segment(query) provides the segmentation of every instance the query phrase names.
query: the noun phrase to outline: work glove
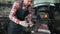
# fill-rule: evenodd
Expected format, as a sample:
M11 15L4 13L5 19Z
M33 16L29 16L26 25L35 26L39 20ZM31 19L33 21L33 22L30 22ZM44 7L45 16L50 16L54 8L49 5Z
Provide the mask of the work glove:
M31 21L28 23L31 28L33 25L34 25Z
M29 24L25 21L20 21L20 23L19 24L25 27L28 27Z

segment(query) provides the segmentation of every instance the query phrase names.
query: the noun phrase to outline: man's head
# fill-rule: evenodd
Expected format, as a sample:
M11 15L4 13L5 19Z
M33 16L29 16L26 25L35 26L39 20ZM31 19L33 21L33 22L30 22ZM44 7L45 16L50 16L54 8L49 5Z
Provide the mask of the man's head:
M32 0L24 0L24 4L26 5L29 4L27 5L31 4Z

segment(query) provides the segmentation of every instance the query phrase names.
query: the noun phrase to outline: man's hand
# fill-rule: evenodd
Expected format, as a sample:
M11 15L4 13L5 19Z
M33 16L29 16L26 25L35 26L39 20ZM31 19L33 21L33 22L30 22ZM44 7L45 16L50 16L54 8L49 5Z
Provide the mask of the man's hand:
M19 24L25 27L28 27L29 24L25 21L20 21L20 23Z
M29 25L31 27L34 25L30 20Z

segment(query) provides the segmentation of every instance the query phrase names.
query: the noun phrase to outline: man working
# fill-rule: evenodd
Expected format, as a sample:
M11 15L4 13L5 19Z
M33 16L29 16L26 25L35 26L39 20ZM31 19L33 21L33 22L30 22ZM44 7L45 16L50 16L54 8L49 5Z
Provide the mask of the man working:
M20 16L21 18L19 20L16 16L16 13L19 8L22 7L21 9L27 12L29 11L27 7L29 7L27 6L31 4L31 0L25 0L22 2L21 0L17 0L16 3L15 1L10 12L9 17L11 21L9 24L8 30L8 34L26 34L26 32L25 32L23 27L28 27L28 24L25 20L24 22L24 17L23 19L21 14ZM25 12L24 16L25 14L28 15L28 13L26 14ZM20 12L22 12L21 10ZM23 4L23 5L22 6L22 4ZM19 13L18 12L18 14L19 14Z

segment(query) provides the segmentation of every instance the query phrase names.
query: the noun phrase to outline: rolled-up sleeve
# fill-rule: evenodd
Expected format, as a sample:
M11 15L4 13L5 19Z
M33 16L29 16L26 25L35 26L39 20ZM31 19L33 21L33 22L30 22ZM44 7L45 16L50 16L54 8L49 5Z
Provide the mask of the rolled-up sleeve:
M21 1L18 1L14 2L14 3L10 12L9 17L10 20L18 24L20 23L20 20L16 18L16 15L15 17L17 9L20 7Z

